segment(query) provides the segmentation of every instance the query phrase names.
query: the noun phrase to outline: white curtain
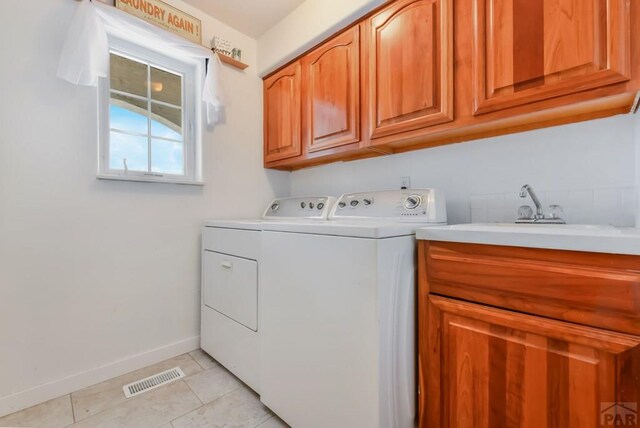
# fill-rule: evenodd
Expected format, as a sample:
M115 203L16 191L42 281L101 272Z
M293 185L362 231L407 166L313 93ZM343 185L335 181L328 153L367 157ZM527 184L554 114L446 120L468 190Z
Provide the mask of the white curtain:
M100 3L83 0L78 6L61 53L57 76L73 84L88 86L97 86L100 78L107 78L109 71L109 50L108 37L113 36L126 40L132 40L144 47L164 53L170 56L187 60L209 59L202 95L202 100L206 106L208 125L215 125L221 121L224 106L223 85L221 77L221 62L217 55L205 48L118 9Z

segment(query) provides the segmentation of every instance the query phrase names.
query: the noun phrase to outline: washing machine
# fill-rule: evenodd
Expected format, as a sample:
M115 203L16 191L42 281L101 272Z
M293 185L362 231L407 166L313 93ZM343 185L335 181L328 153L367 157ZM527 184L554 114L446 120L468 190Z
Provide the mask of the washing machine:
M339 199L326 222L283 222L263 225L261 283L262 297L262 367L261 400L293 428L409 428L415 425L416 404L416 228L446 224L446 207L444 194L433 188L346 194Z
M201 348L254 390L260 393L260 311L261 285L259 279L261 264L261 232L264 224L283 221L294 223L303 220L307 222L326 221L335 198L327 197L278 198L269 203L261 219L253 220L217 220L206 222L202 231L202 279L201 302Z

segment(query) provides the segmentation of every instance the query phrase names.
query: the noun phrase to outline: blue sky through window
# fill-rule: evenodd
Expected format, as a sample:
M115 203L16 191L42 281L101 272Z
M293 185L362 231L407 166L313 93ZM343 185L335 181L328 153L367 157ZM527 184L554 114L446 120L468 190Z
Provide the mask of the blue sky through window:
M148 149L148 127L147 116L119 106L112 103L110 107L110 120L111 124L110 141L110 154L109 165L111 169L124 170L123 158L127 160L128 169L134 171L148 171L149 156ZM152 119L151 124L152 135L151 144L152 172L181 175L185 174L184 157L184 147L182 135L160 122ZM119 132L113 130L117 130L143 135L132 135ZM178 141L169 141L152 137L176 140Z

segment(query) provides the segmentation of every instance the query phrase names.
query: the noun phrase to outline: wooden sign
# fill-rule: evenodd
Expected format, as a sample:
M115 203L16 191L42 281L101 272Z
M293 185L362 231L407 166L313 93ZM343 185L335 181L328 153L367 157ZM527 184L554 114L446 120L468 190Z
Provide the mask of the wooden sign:
M115 6L120 9L171 31L199 44L202 44L202 29L200 20L159 0L115 0Z

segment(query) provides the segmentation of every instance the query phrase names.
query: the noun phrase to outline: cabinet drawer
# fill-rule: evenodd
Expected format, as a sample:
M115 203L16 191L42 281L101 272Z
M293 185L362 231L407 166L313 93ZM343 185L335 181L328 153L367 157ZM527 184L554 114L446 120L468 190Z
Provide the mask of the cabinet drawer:
M640 257L632 256L496 246L427 241L420 244L424 266L422 276L428 292L557 319L634 334L640 334Z

